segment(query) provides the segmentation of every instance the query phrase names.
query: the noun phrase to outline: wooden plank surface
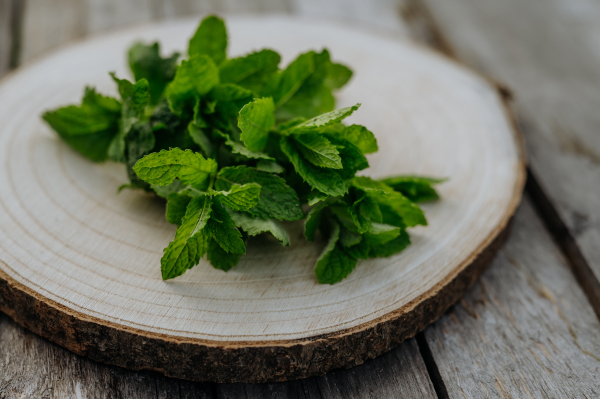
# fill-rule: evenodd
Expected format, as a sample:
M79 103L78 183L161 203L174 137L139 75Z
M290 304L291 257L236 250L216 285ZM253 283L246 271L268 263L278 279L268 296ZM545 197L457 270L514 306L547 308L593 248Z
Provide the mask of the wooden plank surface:
M529 200L525 200L515 219L513 233L493 263L467 296L448 314L424 332L450 398L476 397L497 398L546 398L594 398L600 396L600 325L588 300L579 288L564 259L559 253L532 207Z
M514 91L519 118L526 137L532 171L541 189L540 194L545 193L558 213L555 218L551 209L546 212L549 223L559 238L595 307L600 315L600 208L598 201L600 194L600 115L598 108L600 101L600 3L593 0L551 0L547 1L527 0L425 0L435 20L460 58L505 83ZM562 231L562 223L566 224L568 231Z

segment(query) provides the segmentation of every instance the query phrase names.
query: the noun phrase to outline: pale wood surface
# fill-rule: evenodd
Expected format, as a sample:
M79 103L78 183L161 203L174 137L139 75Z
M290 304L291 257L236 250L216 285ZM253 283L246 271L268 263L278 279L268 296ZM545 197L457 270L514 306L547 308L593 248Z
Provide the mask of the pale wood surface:
M600 394L600 325L588 300L580 290L563 257L559 255L527 198L516 216L513 233L493 263L470 292L453 310L424 332L449 394L451 398L475 397L496 398L534 398L551 397L555 398L596 397Z
M496 77L513 89L520 121L526 137L532 172L557 211L562 223L566 224L570 237L574 238L578 248L567 248L574 258L583 252L583 260L575 259L575 266L583 268L591 267L595 277L594 284L587 282L589 295L594 295L596 310L600 315L600 245L600 208L598 201L600 194L600 115L597 108L600 103L600 3L592 0L551 0L547 1L525 0L427 0L433 15L460 58ZM594 279L590 274L583 279Z
M496 2L488 1L472 2L451 0L447 1L428 1L429 8L435 16L445 38L450 39L451 43L462 58L478 67L484 66L488 73L492 72L498 60L483 62L485 57L493 57L496 52L504 54L511 49L518 49L509 55L522 60L530 52L534 51L540 46L551 47L543 64L533 55L526 62L511 65L509 61L501 63L504 69L508 66L513 67L512 73L517 74L523 70L527 72L524 76L531 77L538 72L560 65L570 64L573 68L563 67L562 72L552 76L545 76L545 80L539 83L539 89L548 86L565 84L564 80L571 81L582 78L577 71L581 63L596 62L589 56L596 53L581 54L575 58L563 57L564 51L577 51L576 46L589 44L592 40L582 40L572 45L559 45L562 35L592 37L598 25L592 17L596 14L586 12L594 9L594 3L583 1L571 2L563 1L561 6L556 7L557 1L543 2L530 0L521 2ZM19 375L18 367L30 367L31 373L23 372L19 381L25 383L32 381L39 385L39 390L30 392L45 392L44 397L76 397L72 391L64 390L65 384L56 384L57 379L68 378L79 369L84 369L87 376L102 382L105 368L109 367L114 378L111 383L90 384L85 391L89 397L123 397L124 385L115 381L121 379L131 389L135 389L137 373L113 367L105 366L74 355L27 332L5 317L0 322L0 330L4 344L0 352L0 357L11 360L2 364L4 370L9 370L10 375ZM407 28L394 29L393 17L398 17L397 23L403 26L406 22L400 18L401 14L408 21L411 34L419 39L439 46L438 32L427 24L431 22L424 18L419 6L419 1L377 2L373 8L381 10L382 14L374 16L371 20L365 21L364 15L348 15L348 8L344 2L325 1L312 3L313 16L319 16L319 6L328 13L328 17L336 18L336 15L343 15L348 22L359 21L377 26L378 22L392 18L392 23L386 23L386 29L392 28L397 35L409 31ZM195 12L208 12L215 11L215 5L202 1L177 0L162 2L163 7L159 9L158 18L178 16L188 16ZM276 384L281 387L287 386L278 390L270 390L273 384L257 385L244 385L254 392L258 387L263 386L267 393L263 397L313 397L304 392L320 392L305 387L312 379L306 379L299 388L296 382ZM453 374L457 369L443 370L449 364L445 362L445 366L439 365L443 372L472 389L472 395L464 395L460 393L458 397L485 397L486 391L482 388L477 390L484 372L481 368L470 368L470 375L462 375L459 380ZM551 180L543 189L557 190L553 185L574 184L574 195L594 187L580 179L582 169L578 169L575 173L567 173L567 178L556 179L552 180L552 172L547 172ZM218 388L202 396L199 389L192 383L177 381L181 397L212 397L210 393L215 391L218 397L223 397L224 390ZM22 390L8 391L5 378L0 384L0 397L39 397L39 395L28 395L26 390L21 386ZM546 237L542 238L543 245L547 250L546 256L552 256L554 265L561 265L559 249L551 244ZM71 361L73 369L65 375L53 358L71 358L79 359L86 366ZM179 397L174 394L178 390L161 388L154 391L140 389L148 395L136 397ZM517 92L517 99L534 89L531 85L525 86L519 81L520 85L512 85L512 89ZM509 351L494 351L495 360L503 364L510 364ZM542 397L558 397L560 391L556 384L548 384ZM504 312L494 312L494 323L499 325L512 323ZM561 108L556 108L544 114L541 125L545 126L553 120L553 115L559 112L565 115ZM528 138L529 151L534 153L540 144L531 142L531 133L532 125L528 124L525 132ZM586 162L585 146L579 145L579 153L572 156L574 163ZM460 358L475 357L481 356L475 347L461 348L464 352ZM40 370L35 368L34 363L44 365L46 374L58 376L41 380L36 379ZM36 350L32 343L35 339L54 347L54 351ZM31 348L31 356L26 356L18 351L10 352L8 347L24 347ZM572 278L567 278L569 282L568 290L581 297L580 288L572 283ZM582 312L577 312L587 325L594 322L593 315ZM528 365L532 373L542 370L547 371L541 363L532 363ZM521 31L511 36L516 22L524 26L530 25L530 29ZM462 29L471 29L475 26L474 34L464 34L457 37L456 31ZM385 390L378 391L379 386L365 385L366 392L390 392ZM550 24L545 21L547 13L555 13L561 11L551 20L557 22ZM300 12L302 7L293 3L285 8L295 12ZM494 272L495 281L489 284L502 284L503 277ZM47 24L45 34L50 35L57 31ZM244 391L238 390L231 397L246 397ZM546 30L540 39L533 39L537 32L541 32L542 26ZM593 82L588 79L584 85L592 88ZM483 330L484 325L476 324L472 328ZM519 40L524 33L527 40L522 44ZM10 326L15 327L10 334L4 334ZM503 374L513 378L521 378L508 372ZM490 273L499 267L497 263L491 267ZM378 364L384 357L380 357L371 363ZM384 386L389 379L377 381ZM497 7L504 8L504 12L497 13ZM532 110L532 118L535 118L536 109ZM537 11L532 14L531 7L536 7ZM501 397L512 397L505 392ZM531 397L525 394L513 397ZM533 230L529 235L540 233ZM44 14L40 13L38 18L44 18ZM526 90L519 90L520 86L526 87ZM363 380L362 375L357 375L359 380ZM527 18L519 17L527 13ZM343 397L353 397L351 393ZM504 339L503 344L511 343ZM11 352L10 358L4 355ZM545 6L549 10L540 10ZM563 197L568 201L569 195ZM456 387L449 383L448 387ZM454 363L453 367L461 366ZM289 395L284 396L283 390ZM587 389L584 384L581 389ZM559 385L562 380L558 377ZM223 387L231 386L226 383ZM590 199L589 204L594 204ZM27 3L35 3L31 0Z

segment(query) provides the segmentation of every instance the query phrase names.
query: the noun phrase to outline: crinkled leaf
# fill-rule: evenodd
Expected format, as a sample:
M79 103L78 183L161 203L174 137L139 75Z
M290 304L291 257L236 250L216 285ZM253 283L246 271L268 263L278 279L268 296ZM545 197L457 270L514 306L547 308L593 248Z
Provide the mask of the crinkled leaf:
M187 60L183 60L177 71L173 80L165 89L165 95L173 112L180 115L186 111L192 110L196 102L198 97L207 93L219 83L219 71L212 59L205 55L197 55Z
M282 137L280 143L282 151L293 165L296 172L313 188L325 194L332 196L340 196L345 194L348 189L348 184L336 170L322 168L314 165L304 158L298 150L292 137Z
M131 47L128 52L128 60L130 68L134 75L135 80L146 79L149 84L150 104L157 104L167 84L174 78L177 67L177 63L179 56L177 52L166 58L160 57L160 46L158 42L148 45L138 42Z
M119 119L121 115L121 104L118 100L98 94L94 88L86 87L84 96L80 106L68 106L44 113L42 117L60 136L67 144L80 153L93 161L98 162L104 161L107 157L107 150L112 140L119 131Z
M214 239L209 241L208 247L207 258L211 264L214 268L222 270L226 272L238 264L243 254L230 253L226 252Z
M236 254L245 254L246 251L244 241L242 240L242 236L228 212L219 202L213 200L212 209L212 215L207 224L207 228L211 233L214 239L222 248L225 252Z
M255 236L262 233L270 233L281 242L282 245L289 246L290 244L290 239L287 232L280 223L272 219L265 219L253 217L243 212L236 212L232 211L230 214L236 225L244 231L250 236Z
M313 130L328 126L329 125L335 124L341 121L350 115L359 108L361 104L357 104L350 107L343 108L336 110L317 116L306 121L296 125L289 130L290 133L295 132L306 130Z
M245 56L227 60L220 65L220 78L222 83L233 83L260 94L265 83L276 73L280 59L279 54L269 49L265 49Z
M439 196L436 191L432 186L443 182L446 180L427 177L411 176L397 176L392 178L382 179L381 181L395 190L401 193L413 202L421 202L437 200Z
M170 193L167 198L166 214L166 218L169 223L177 225L181 225L182 220L185 215L187 207L190 202L192 198L186 195L175 193Z
M217 165L213 159L205 159L201 154L188 150L182 150L178 148L173 148L148 155L137 162L133 169L138 176L143 180L149 183L164 186L171 184L175 178L179 179L183 184L188 184L200 190L206 189L208 179L210 175L216 173Z
M227 191L219 191L215 192L214 197L216 199L224 205L235 211L245 211L255 206L259 199L261 188L260 184L252 183L248 183L241 185L237 184L231 185L231 188Z
M280 220L298 220L303 218L304 216L297 193L290 187L286 184L285 180L273 174L248 167L242 166L235 167L227 167L220 170L215 183L216 189L221 190L228 190L232 184L238 184L257 183L260 187L260 196L258 202L255 207L251 208L247 212L253 216L265 219L274 218Z
M206 252L210 238L210 234L205 228L211 213L211 198L204 196L190 200L180 226L177 230L174 240L165 248L163 256L161 259L161 268L163 280L171 279L180 275L197 264Z
M215 16L208 16L202 21L194 35L190 40L188 51L190 58L199 55L209 56L217 66L226 59L227 39L227 33L224 21Z
M270 129L272 129L275 123L274 114L274 106L272 98L261 98L247 104L240 110L238 121L238 126L242 132L240 138L245 143L246 147L252 151L262 151L267 143Z
M317 134L304 134L300 135L294 136L295 141L299 144L298 148L305 158L313 164L320 167L338 169L343 169L342 162L339 154L337 146L333 144L324 136Z

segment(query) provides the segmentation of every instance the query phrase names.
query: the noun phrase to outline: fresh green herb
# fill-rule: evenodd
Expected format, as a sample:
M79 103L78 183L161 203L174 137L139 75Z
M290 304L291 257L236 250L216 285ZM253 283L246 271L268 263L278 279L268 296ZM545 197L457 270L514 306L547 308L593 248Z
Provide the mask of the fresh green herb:
M121 99L100 95L92 88L86 88L81 105L73 105L46 112L42 117L74 151L96 162L111 160L125 164L130 181L119 188L143 189L166 199L166 220L178 226L174 240L165 248L161 262L162 276L165 280L180 276L206 256L215 268L226 271L235 266L246 252L246 241L249 236L269 233L285 246L290 246L290 236L280 221L297 221L305 218L305 239L326 241L325 247L316 264L315 271L319 283L334 284L349 275L361 259L390 256L403 250L410 242L407 228L428 223L416 202L439 199L433 186L444 180L413 176L397 176L378 181L355 174L369 166L365 155L379 150L375 136L364 125L344 125L343 120L359 109L360 104L336 110L333 93L349 81L353 73L348 67L331 61L328 50L301 54L284 69L279 69L280 55L267 48L236 58L227 58L227 33L224 21L212 15L203 20L189 43L188 58L178 63L179 53L161 57L159 44L136 43L129 50L128 59L135 83L112 75ZM306 216L302 203L311 207Z

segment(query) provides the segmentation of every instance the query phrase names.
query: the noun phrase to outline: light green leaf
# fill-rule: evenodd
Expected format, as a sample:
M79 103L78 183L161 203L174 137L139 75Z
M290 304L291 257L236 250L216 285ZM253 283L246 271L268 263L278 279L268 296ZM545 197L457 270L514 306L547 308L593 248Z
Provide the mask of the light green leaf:
M235 184L227 191L219 191L215 192L214 197L224 205L235 211L245 211L255 206L259 199L261 188L260 184L252 183L248 183L243 185Z
M189 110L193 109L197 98L207 93L219 83L219 71L212 59L205 55L197 55L187 60L183 60L177 71L173 80L165 89L165 95L173 112L180 115L187 109Z
M297 193L286 184L285 180L275 175L252 168L243 166L227 167L220 170L215 183L216 189L221 190L228 190L232 184L239 184L256 183L261 186L259 200L255 207L247 210L252 216L267 219L274 218L280 220L298 220L303 218L304 214Z
M285 172L285 168L284 168L276 162L272 162L267 160L259 160L257 163L256 167L258 170L276 174L280 174L284 172Z
M220 78L222 83L233 83L260 94L265 83L276 73L280 60L280 56L274 51L265 49L260 51L249 54L245 56L231 59L224 61L220 66Z
M360 149L363 154L367 154L377 152L378 150L377 140L371 131L360 125L352 125L350 126L345 126L338 132L330 134L350 142Z
M337 147L323 136L318 134L303 134L294 136L295 141L300 144L298 147L300 151L308 161L317 166L326 168L339 169L343 169L342 162Z
M246 213L232 211L230 214L236 225L244 231L250 236L255 236L259 234L267 232L271 234L280 241L283 246L290 246L290 239L287 232L280 223L272 219L265 219L252 217Z
M263 152L259 151L252 151L247 148L243 143L232 140L230 136L225 134L221 135L226 138L225 144L231 148L232 153L239 154L251 159L256 159L275 160L267 154Z
M187 270L195 266L206 252L210 238L210 234L205 228L207 221L210 217L211 209L211 199L208 197L199 197L191 200L173 241L165 248L163 257L161 259L161 268L163 281L181 275Z
M149 183L164 186L171 184L175 178L179 179L183 184L188 184L197 189L202 190L206 189L210 175L216 173L217 165L213 159L205 159L201 154L188 150L184 151L178 148L173 148L148 155L137 162L133 169L138 176L143 180Z
M190 58L199 55L204 55L209 57L218 65L226 59L227 39L227 33L225 23L219 18L215 16L208 16L202 21L194 35L190 40L188 51Z
M337 63L330 63L327 67L327 75L324 81L324 85L333 89L338 89L344 86L349 81L352 76L352 72L349 68L344 65Z
M225 252L236 254L245 254L246 252L244 241L242 240L242 236L228 212L219 202L213 200L212 209L212 215L207 224L208 231L210 231L214 239L222 248Z
M242 132L240 138L246 145L246 147L252 151L262 151L267 143L270 129L272 129L275 123L274 112L274 106L272 98L261 98L245 105L240 111L238 121L238 126Z
M314 71L313 52L307 52L309 53L302 54L289 64L285 70L280 74L277 87L273 94L273 97L275 104L276 109L281 106L286 102L296 93L303 83L310 75Z
M357 104L350 107L343 108L326 113L315 117L292 127L288 132L297 132L305 130L309 130L307 131L318 129L330 125L338 123L350 115L359 108L361 104Z

